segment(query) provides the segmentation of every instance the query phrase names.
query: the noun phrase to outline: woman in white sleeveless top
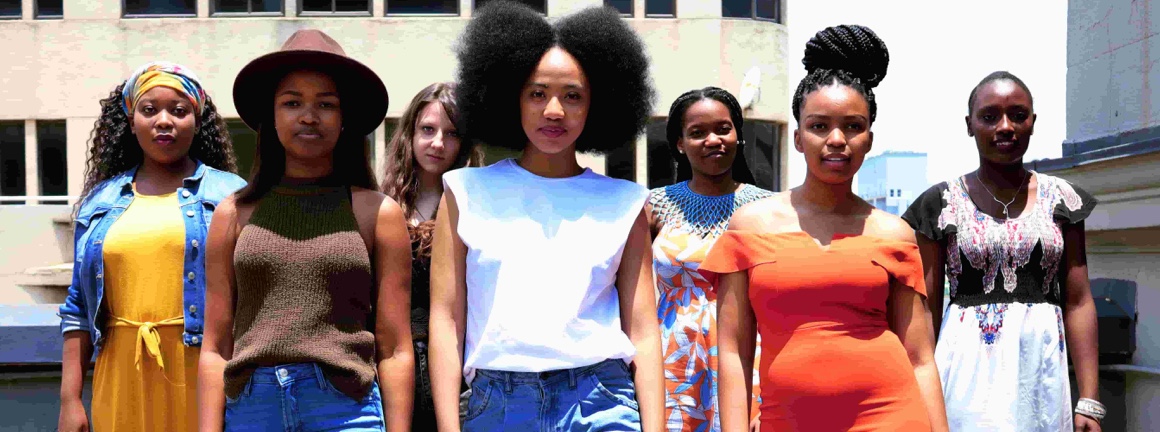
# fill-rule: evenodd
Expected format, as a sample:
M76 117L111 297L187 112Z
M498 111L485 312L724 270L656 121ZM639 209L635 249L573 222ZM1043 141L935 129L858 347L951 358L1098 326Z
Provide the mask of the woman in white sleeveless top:
M577 151L606 153L634 142L649 116L653 94L647 77L648 63L640 40L612 9L588 8L552 24L524 5L493 1L479 10L466 30L458 50L460 82L458 92L463 138L522 152L519 157L482 168L466 168L448 172L433 245L431 280L430 355L432 389L440 431L475 431L642 430L659 431L663 426L663 387L659 335L651 277L647 218L642 210L648 193L642 185L597 174L577 164ZM473 388L461 426L458 403L460 378L466 378Z

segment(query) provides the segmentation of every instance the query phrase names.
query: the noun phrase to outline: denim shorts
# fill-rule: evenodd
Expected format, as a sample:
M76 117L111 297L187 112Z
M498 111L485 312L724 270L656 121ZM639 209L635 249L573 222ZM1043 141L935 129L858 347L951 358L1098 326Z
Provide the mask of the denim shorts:
M634 385L627 366L623 360L610 359L596 364L572 369L543 372L509 372L478 369L471 385L463 427L464 432L490 432L494 431L531 432L581 431L590 432L621 431L641 431L639 408L635 395Z
M256 369L238 399L227 398L225 409L225 431L258 431L299 432L340 430L347 431L384 432L385 427L380 390L376 382L363 400L355 400L334 388L323 374L320 367L312 363L298 363Z

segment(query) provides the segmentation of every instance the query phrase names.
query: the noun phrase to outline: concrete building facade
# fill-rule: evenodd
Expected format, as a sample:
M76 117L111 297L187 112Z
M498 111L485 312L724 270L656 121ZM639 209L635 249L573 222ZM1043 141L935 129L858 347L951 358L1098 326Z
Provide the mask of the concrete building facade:
M927 176L927 154L918 152L906 152L889 151L866 159L858 173L857 187L859 196L881 210L897 215L904 213L914 199L928 187Z
M1156 68L1152 52L1160 53L1160 40L1152 37L1160 31L1160 8L1151 8L1152 1L1070 0L1068 14L1067 71L1067 136L1061 158L1031 162L1028 167L1072 181L1097 197L1101 202L1086 222L1088 268L1100 318L1101 394L1110 410L1103 430L1147 431L1160 429L1160 176L1160 81L1160 68Z
M70 205L81 191L89 136L100 111L99 102L136 67L150 60L171 60L195 69L230 127L243 176L252 161L255 135L238 120L232 98L233 77L250 59L278 49L289 35L301 28L321 28L341 43L349 55L377 71L392 96L387 120L373 135L375 154L379 154L411 96L432 82L454 80L456 64L452 46L482 0L0 0L0 185L0 395L0 419L17 414L18 422L0 421L0 431L50 429L55 423L60 341L54 306L62 301L71 276L72 244ZM788 112L786 7L783 0L523 0L552 19L589 6L615 6L646 43L658 96L648 132L632 147L605 157L583 156L581 163L601 173L655 187L673 182L674 170L664 137L664 118L673 99L687 90L713 85L740 95L743 82L757 91L746 111L745 156L761 187L784 190ZM507 154L490 152L490 162Z

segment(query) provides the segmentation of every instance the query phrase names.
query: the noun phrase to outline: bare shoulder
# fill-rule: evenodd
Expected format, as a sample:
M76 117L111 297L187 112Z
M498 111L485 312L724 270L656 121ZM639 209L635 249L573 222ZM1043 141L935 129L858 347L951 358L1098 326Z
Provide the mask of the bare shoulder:
M777 221L781 220L787 210L788 192L782 192L763 199L756 200L742 206L735 211L729 223L729 230L768 231L773 226L777 225Z
M256 205L239 202L237 194L231 194L220 201L214 210L213 223L225 223L229 225L231 233L236 234L240 232L240 228L246 225Z
M352 203L356 210L363 209L373 209L377 210L385 201L395 202L384 194L376 190L369 189L358 187L351 187L351 195Z
M914 231L907 222L898 216L889 213L875 208L867 219L867 229L874 235L885 239L911 243L917 243Z

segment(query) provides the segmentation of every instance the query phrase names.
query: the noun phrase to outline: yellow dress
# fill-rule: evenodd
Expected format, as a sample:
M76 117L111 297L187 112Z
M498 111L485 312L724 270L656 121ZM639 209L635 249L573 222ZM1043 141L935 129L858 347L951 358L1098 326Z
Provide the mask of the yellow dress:
M196 378L199 349L183 345L183 264L186 238L184 223L176 193L155 196L141 195L135 192L135 199L109 230L104 240L104 272L105 284L103 305L108 313L103 347L96 361L93 380L92 421L95 432L170 431L193 431L197 429L196 404Z

